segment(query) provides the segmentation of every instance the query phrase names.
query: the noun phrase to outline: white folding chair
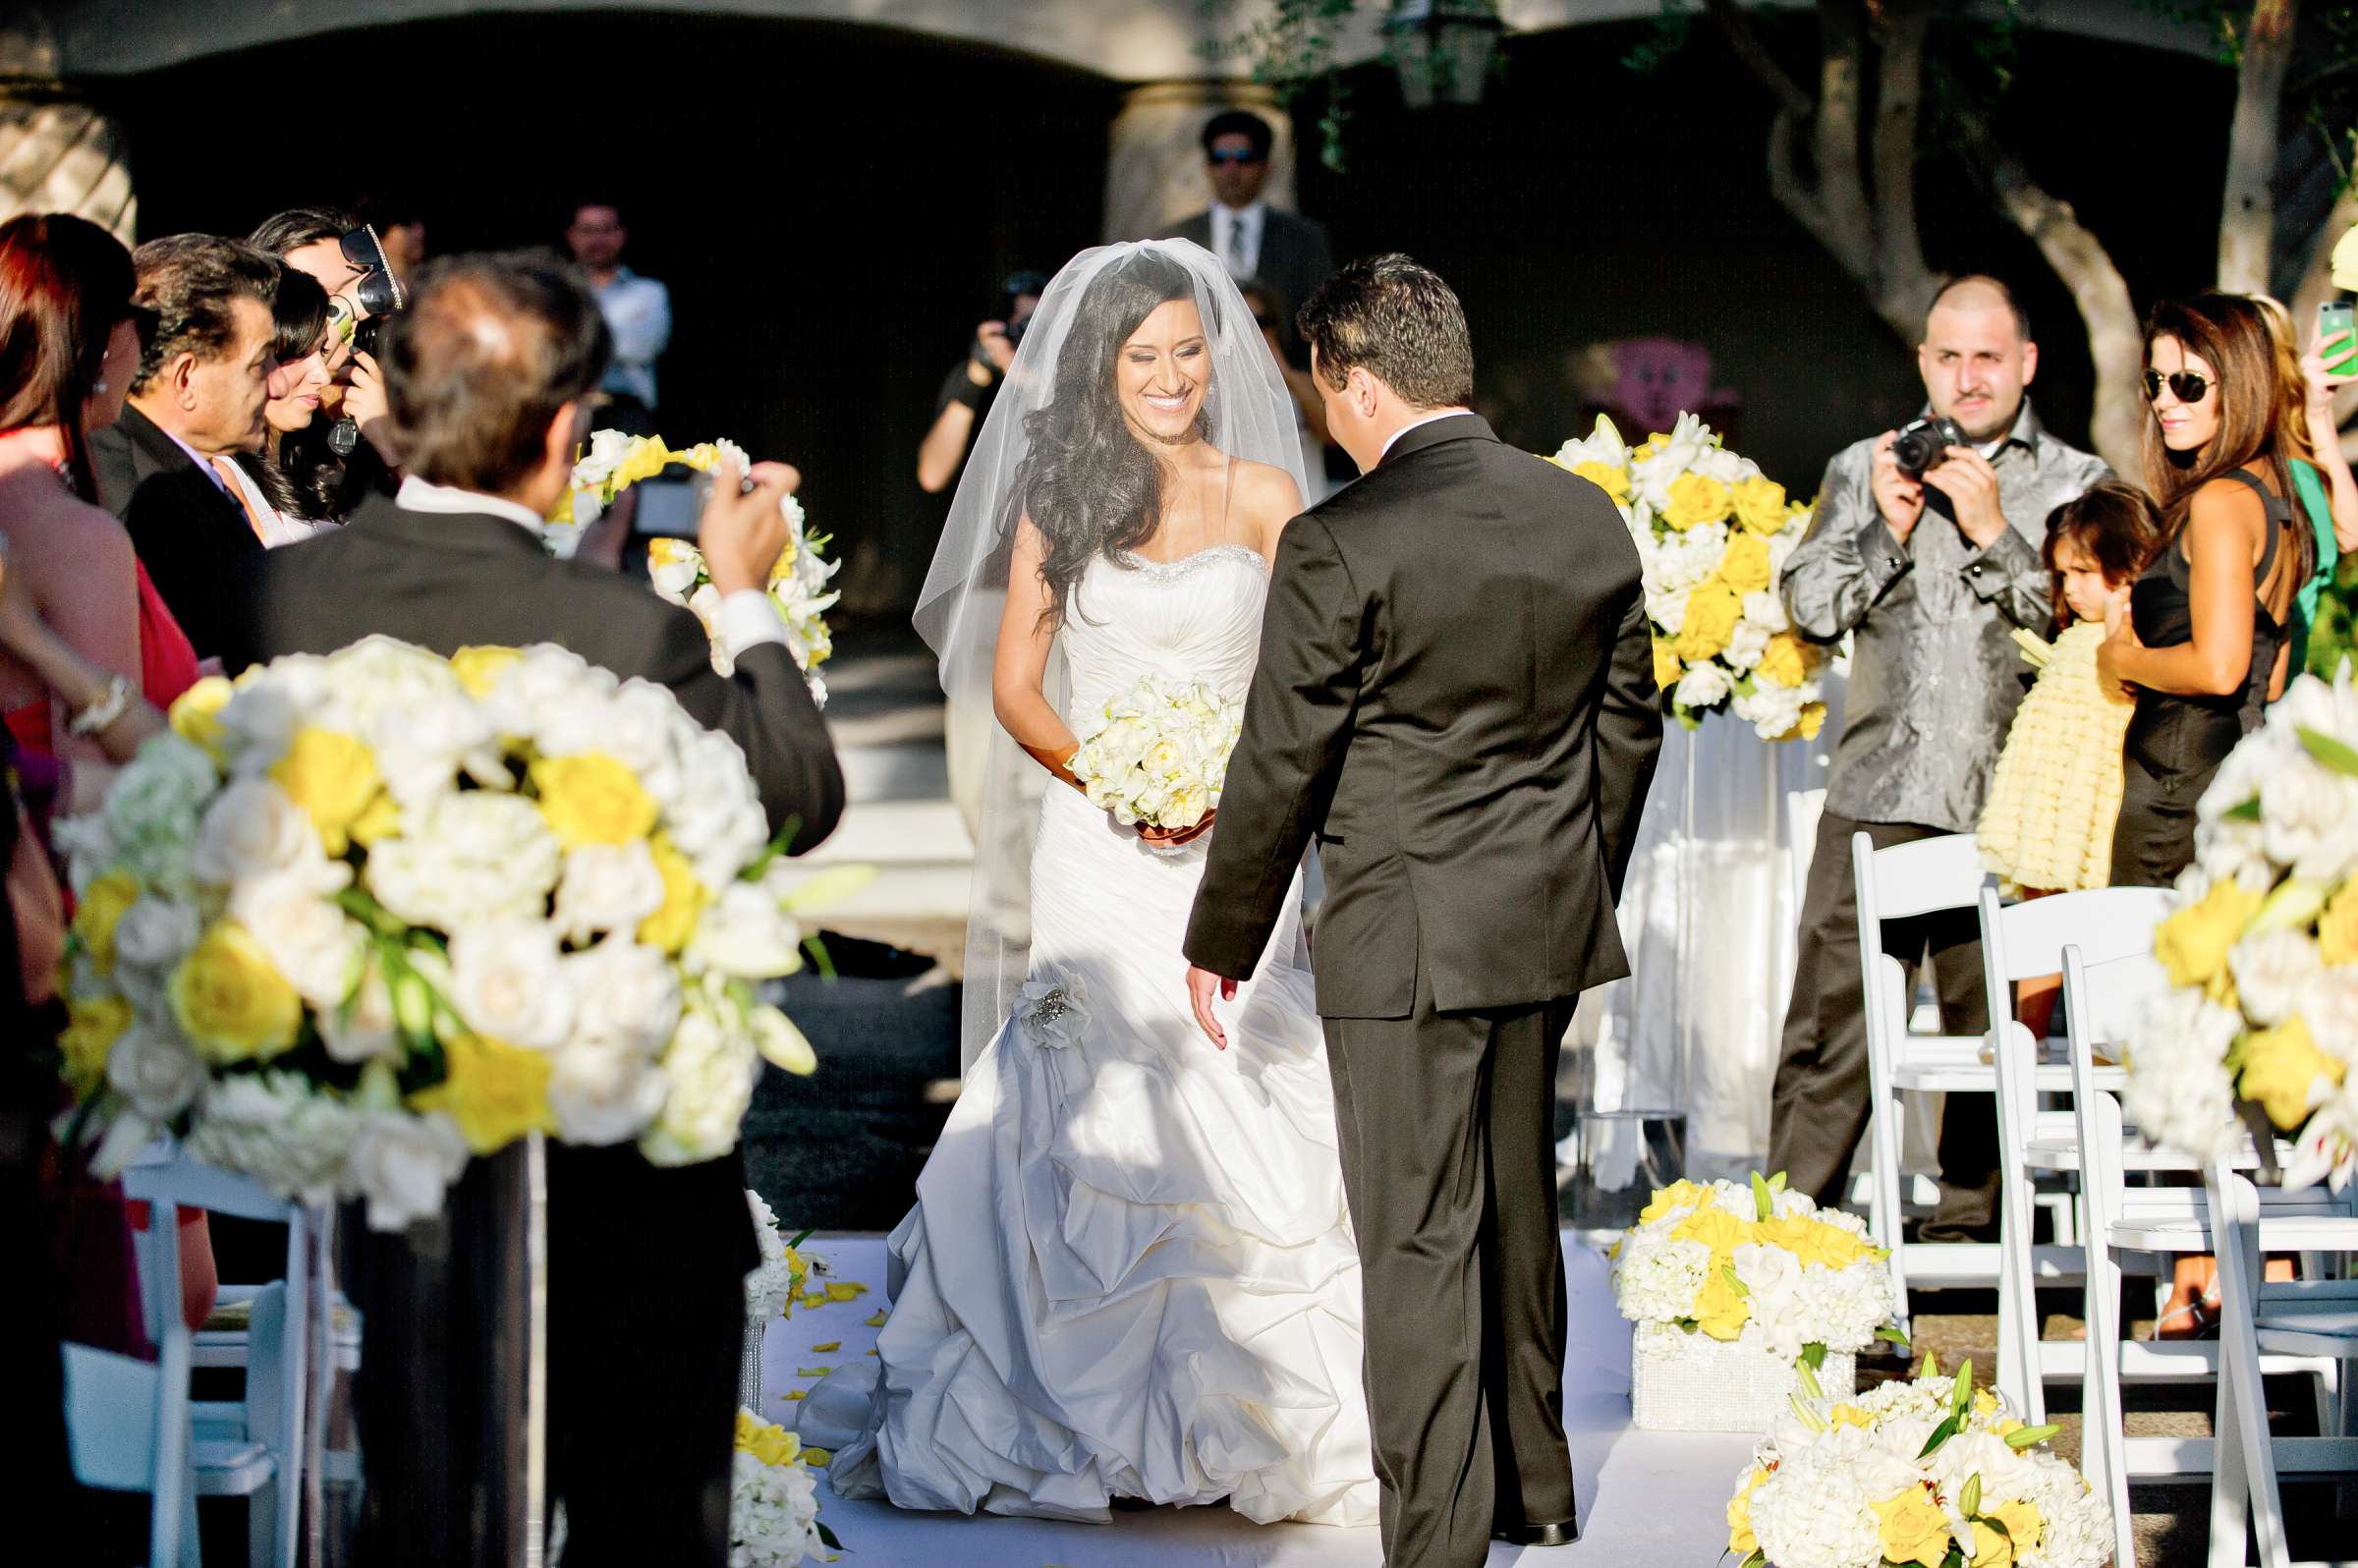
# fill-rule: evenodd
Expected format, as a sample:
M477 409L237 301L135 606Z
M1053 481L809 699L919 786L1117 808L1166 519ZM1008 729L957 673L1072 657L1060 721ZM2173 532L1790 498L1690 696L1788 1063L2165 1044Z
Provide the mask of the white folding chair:
M2045 1423L2045 1380L2080 1377L2086 1362L2082 1346L2041 1340L2037 1285L2074 1282L2085 1273L2085 1253L2065 1226L2046 1248L2033 1246L2039 1178L2077 1176L2080 1142L2073 1112L2041 1110L2042 1095L2069 1092L2075 1080L2070 1055L2090 1053L2090 1082L2116 1092L2126 1081L2121 1068L2094 1066L2094 1049L2120 1039L2142 1003L2161 989L2166 978L2152 957L2152 930L2166 911L2168 895L2163 889L2118 888L2080 891L2002 906L1995 886L1985 886L1980 897L1980 920L1996 1093L2000 1178L2000 1263L1996 1384L2032 1424ZM2012 1019L2014 984L2062 972L2064 948L2076 944L2082 956L2084 981L2077 1005L2065 1010L2067 1036L2058 1052ZM2193 1161L2152 1150L2132 1161L2134 1168L2195 1170Z
M187 1464L187 1424L180 1421L177 1443L159 1443L164 1430L163 1380L158 1365L81 1344L69 1343L62 1346L68 1438L74 1475L84 1485L109 1490L149 1492L153 1499L148 1562L155 1568L201 1568L194 1495Z
M150 1222L139 1249L142 1307L152 1344L157 1347L160 1387L157 1424L159 1449L177 1440L197 1495L250 1498L249 1556L253 1568L292 1568L298 1547L308 1382L315 1326L309 1310L312 1212L267 1193L251 1179L184 1158L163 1147L123 1173L125 1196L150 1204ZM248 1336L246 1396L238 1402L192 1402L189 1389L195 1340L181 1307L178 1205L288 1225L287 1281L254 1291ZM158 1497L158 1530L164 1501Z

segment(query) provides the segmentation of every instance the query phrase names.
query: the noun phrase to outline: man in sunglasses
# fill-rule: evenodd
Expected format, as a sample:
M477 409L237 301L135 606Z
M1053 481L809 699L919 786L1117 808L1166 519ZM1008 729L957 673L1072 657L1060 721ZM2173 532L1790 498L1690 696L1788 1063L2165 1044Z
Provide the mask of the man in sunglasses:
M2050 588L2040 555L2048 513L2108 475L2105 463L2045 431L2025 396L2039 363L2027 316L2003 282L1980 275L1950 281L1931 304L1918 360L1931 418L1953 420L1966 438L1916 477L1900 470L1890 432L1851 445L1828 465L1810 532L1781 569L1780 594L1797 631L1816 643L1854 637L1845 724L1833 759L1800 920L1797 980L1787 1012L1772 1103L1769 1165L1823 1204L1841 1201L1871 1102L1850 840L1863 829L1878 848L1976 829L1990 775L2026 684L2011 631L2049 632ZM1939 1143L1940 1202L1918 1240L1994 1241L1997 1189L1993 1101L1988 1094L1948 1096ZM1967 910L1883 925L1887 946L1911 971L1931 948L1944 1034L1974 1036L1987 1028L1976 916Z
M1335 268L1324 227L1298 214L1271 208L1262 196L1270 172L1273 134L1269 123L1257 113L1231 109L1211 116L1202 134L1213 205L1172 227L1161 238L1186 238L1213 252L1237 280L1258 279L1271 286L1284 301L1304 301ZM1306 361L1292 320L1279 322L1279 336L1288 357L1299 363Z

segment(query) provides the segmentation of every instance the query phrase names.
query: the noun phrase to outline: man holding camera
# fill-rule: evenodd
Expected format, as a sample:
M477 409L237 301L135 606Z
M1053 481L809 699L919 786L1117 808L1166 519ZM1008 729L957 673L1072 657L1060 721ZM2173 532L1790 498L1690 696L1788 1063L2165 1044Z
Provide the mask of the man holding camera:
M1048 280L1034 270L1012 273L1002 286L1008 304L1004 318L980 323L967 358L947 375L937 399L936 418L921 444L918 461L918 483L929 495L947 490L960 472L974 435L983 423Z
M1833 760L1800 919L1797 971L1773 1092L1769 1166L1822 1204L1840 1203L1872 1108L1850 839L1864 829L1878 848L1976 829L1989 778L2025 686L2013 629L2049 630L2049 579L2040 557L2047 515L2107 475L2103 460L2062 443L2040 425L2025 396L2039 359L2025 314L2003 283L1978 274L1952 280L1934 298L1918 359L1929 408L1915 423L1848 447L1828 465L1810 532L1783 567L1779 589L1797 631L1817 643L1854 636L1844 727ZM1993 1100L1985 1094L1949 1096L1939 1141L1940 1202L1919 1239L1954 1242L1995 1239L1997 1186ZM1988 1027L1976 914L1969 910L1883 924L1886 948L1912 971L1930 949L1945 1034L1974 1036Z

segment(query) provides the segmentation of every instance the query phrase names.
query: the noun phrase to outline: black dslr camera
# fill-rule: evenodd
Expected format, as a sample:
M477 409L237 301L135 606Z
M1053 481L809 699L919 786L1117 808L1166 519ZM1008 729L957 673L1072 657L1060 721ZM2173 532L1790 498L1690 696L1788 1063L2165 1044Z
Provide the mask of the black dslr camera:
M1926 472L1943 462L1947 447L1970 445L1967 435L1954 420L1946 419L1921 419L1905 426L1896 433L1891 450L1898 472L1910 479L1921 479Z
M365 224L339 237L339 247L345 261L362 272L345 293L330 298L330 316L332 328L349 343L354 352L375 355L384 324L391 314L406 308L406 293L392 269L374 226ZM337 456L349 458L357 449L361 438L357 422L348 418L338 420L328 432L328 446Z

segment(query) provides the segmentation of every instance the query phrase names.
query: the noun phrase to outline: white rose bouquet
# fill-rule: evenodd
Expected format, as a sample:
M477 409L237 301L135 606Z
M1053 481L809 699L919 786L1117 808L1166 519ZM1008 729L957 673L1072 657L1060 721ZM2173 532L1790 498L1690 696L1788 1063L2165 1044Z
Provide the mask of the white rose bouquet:
M807 1560L831 1561L842 1544L819 1518L815 1477L811 1466L826 1462L820 1450L805 1448L796 1434L781 1426L761 1422L753 1411L741 1408L736 1419L730 1528L730 1568L793 1568Z
M732 1148L762 1059L806 1075L816 1065L809 1043L781 1011L757 1000L756 983L798 969L804 940L794 914L830 891L825 880L788 891L744 759L732 741L697 726L664 688L616 677L556 646L464 648L453 659L373 637L332 655L285 657L231 682L208 678L174 704L171 726L116 777L99 812L59 827L79 904L68 957L65 1075L78 1100L69 1125L107 1172L161 1130L177 1132L191 1153L309 1203L359 1195L383 1230L435 1211L471 1154L489 1154L533 1130L582 1146L633 1143L655 1164L698 1163Z
M2072 1466L2044 1447L2057 1427L2029 1428L2010 1416L2001 1395L1974 1387L1970 1361L1952 1377L1938 1374L1928 1356L1922 1374L1838 1402L1808 1386L1763 1441L1728 1505L1729 1548L1748 1568L1899 1568L1910 1564L1965 1568L2097 1568L2111 1555L2110 1512Z
M2246 1138L2238 1102L2252 1106L2293 1143L2282 1180L2290 1187L2327 1181L2338 1192L2358 1169L2358 701L2346 663L2333 683L2303 674L2228 756L2197 806L2196 862L2178 878L2170 914L2155 930L2155 951L2171 984L2130 1032L2124 1112L2153 1141L2204 1159L2232 1152Z
M1751 1178L1749 1188L1724 1179L1707 1184L1684 1180L1655 1192L1637 1223L1613 1248L1615 1300L1622 1316L1638 1324L1633 1345L1637 1355L1673 1354L1691 1333L1762 1349L1781 1360L1818 1368L1828 1353L1855 1354L1879 1338L1905 1343L1893 1320L1893 1291L1886 1252L1869 1243L1863 1221L1837 1209L1821 1209L1805 1195L1787 1192L1782 1174Z
M1201 683L1151 674L1087 717L1078 736L1079 748L1068 763L1094 805L1112 812L1118 821L1170 829L1191 828L1218 806L1228 757L1240 733L1243 704Z
M1708 713L1730 710L1766 740L1815 739L1825 717L1819 675L1827 654L1793 632L1776 588L1777 574L1808 531L1813 507L1793 501L1752 462L1724 449L1719 437L1692 414L1681 414L1672 432L1653 434L1641 448L1628 448L1610 420L1600 416L1590 437L1566 442L1549 461L1600 485L1616 504L1639 551L1648 612L1653 624L1655 672L1668 712L1691 729Z

